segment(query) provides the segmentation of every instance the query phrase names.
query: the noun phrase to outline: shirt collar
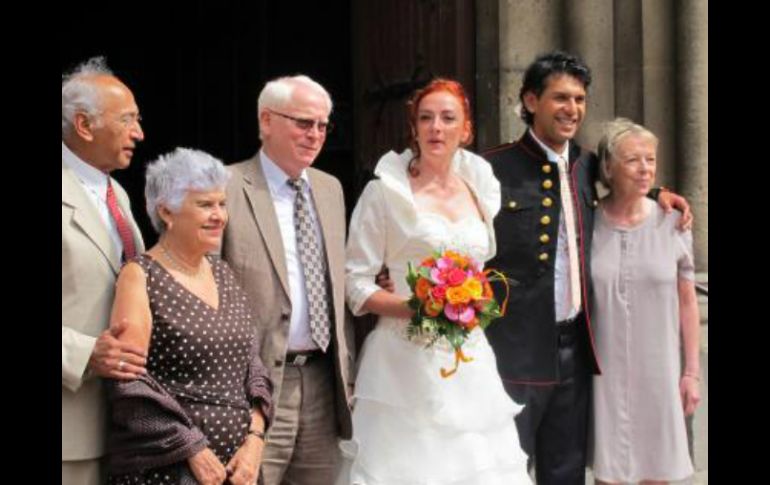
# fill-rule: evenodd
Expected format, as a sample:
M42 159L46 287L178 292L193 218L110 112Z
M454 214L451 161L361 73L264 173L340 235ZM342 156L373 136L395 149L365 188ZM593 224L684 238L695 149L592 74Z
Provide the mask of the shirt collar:
M291 188L287 183L290 177L262 150L260 150L260 159L267 183L270 190L271 194L275 195L283 193L293 193ZM306 182L306 186L309 186L309 178L307 174L307 170L303 170L299 176Z
M62 141L62 159L66 165L70 168L78 179L87 187L95 191L100 197L105 198L109 179L109 175L97 169L80 158L73 152Z
M540 146L546 154L549 161L554 163L558 162L559 157L562 157L565 161L569 161L569 140L565 144L564 148L561 154L557 153L541 141L535 134L533 130L529 127L529 132L532 137Z

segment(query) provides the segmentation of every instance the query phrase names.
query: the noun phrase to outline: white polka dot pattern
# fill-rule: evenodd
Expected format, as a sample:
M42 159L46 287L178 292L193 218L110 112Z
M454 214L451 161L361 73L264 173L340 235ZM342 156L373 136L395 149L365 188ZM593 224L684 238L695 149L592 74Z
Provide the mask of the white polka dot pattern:
M172 394L209 440L209 446L223 463L227 463L243 441L250 423L250 407L247 397L246 382L255 335L253 316L245 295L238 286L230 269L217 257L209 257L217 286L219 297L219 306L216 310L175 280L168 271L146 254L136 259L147 275L147 287L153 321L147 366L148 372ZM148 485L177 483L183 463L109 478L110 485L144 484Z

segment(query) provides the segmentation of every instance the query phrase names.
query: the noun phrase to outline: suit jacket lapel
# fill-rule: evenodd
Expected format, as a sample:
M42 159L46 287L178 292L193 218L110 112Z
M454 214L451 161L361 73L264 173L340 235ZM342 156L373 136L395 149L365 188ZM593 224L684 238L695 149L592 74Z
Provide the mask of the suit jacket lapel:
M73 208L73 222L94 244L108 261L116 274L120 271L120 263L117 252L97 210L87 197L80 183L66 165L62 162L62 203Z
M308 170L308 174L310 181L312 197L315 209L321 228L322 235L324 240L324 247L327 263L327 267L331 267L334 262L329 260L330 253L328 247L332 240L332 231L340 228L335 228L331 216L336 209L331 202L331 198L320 196L324 191L323 183L319 179L312 170Z
M288 282L287 267L281 233L269 188L257 154L252 160L252 169L248 175L244 176L244 187L245 195L250 205L257 225L282 286L287 296L290 297L290 292Z

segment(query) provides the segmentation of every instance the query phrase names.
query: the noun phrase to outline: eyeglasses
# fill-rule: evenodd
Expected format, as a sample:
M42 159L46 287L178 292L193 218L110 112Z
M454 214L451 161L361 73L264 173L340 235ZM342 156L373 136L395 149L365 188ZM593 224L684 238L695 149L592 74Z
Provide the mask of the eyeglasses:
M293 121L296 127L304 131L310 131L315 125L320 133L327 134L333 131L334 126L331 121L324 121L293 117L270 109L268 109L269 112L290 120Z
M118 122L126 128L130 128L136 125L141 124L142 120L141 115L134 113L130 113L122 115L118 118Z

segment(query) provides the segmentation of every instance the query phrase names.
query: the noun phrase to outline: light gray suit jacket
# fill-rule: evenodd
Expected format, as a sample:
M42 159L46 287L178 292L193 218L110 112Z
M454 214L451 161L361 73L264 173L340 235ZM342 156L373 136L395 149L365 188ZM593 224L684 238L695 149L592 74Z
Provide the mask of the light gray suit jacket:
M285 253L277 218L268 185L257 154L253 158L230 166L232 176L227 189L227 201L229 220L223 239L222 256L231 266L255 308L258 330L264 333L261 357L274 384L273 399L277 406L282 384L292 305L290 299ZM352 321L346 312L344 290L345 239L346 229L344 198L339 180L319 170L309 168L308 173L315 207L321 226L332 288L334 319L333 337L336 354L334 360L337 393L336 398L337 416L341 438L350 439L351 431L350 403L352 395L354 360L354 339Z
M106 403L103 395L101 378L83 376L96 339L101 332L108 327L114 294L114 287L121 264L115 247L96 208L75 176L63 161L62 166L62 461L91 459L103 455L106 427ZM112 183L120 206L132 228L137 250L143 252L144 248L140 232L133 218L128 197L124 189L113 178Z

